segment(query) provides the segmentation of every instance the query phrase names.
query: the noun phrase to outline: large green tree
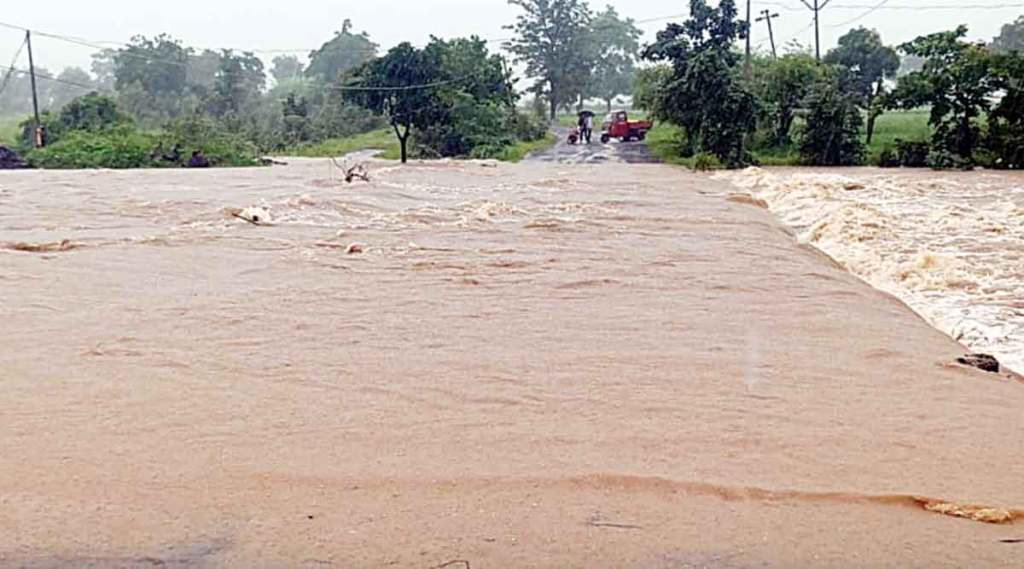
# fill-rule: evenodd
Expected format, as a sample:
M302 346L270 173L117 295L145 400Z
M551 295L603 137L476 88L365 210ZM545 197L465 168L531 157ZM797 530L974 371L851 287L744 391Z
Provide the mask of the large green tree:
M990 109L992 96L997 86L991 70L991 55L985 46L965 41L967 26L961 26L953 31L936 33L920 37L899 47L904 53L925 59L921 70L903 76L895 90L888 99L888 105L900 108L930 107L930 124L933 128L933 151L948 155L953 165L970 166L974 164L974 154L982 135L978 120ZM935 165L946 165L949 160L944 159Z
M863 121L858 104L858 95L849 83L856 81L847 68L840 66L824 67L814 81L803 104L806 108L805 123L801 133L800 152L803 163L818 166L848 166L862 163L865 150L860 131Z
M1024 169L1024 54L1012 52L998 55L994 58L992 67L997 89L1003 94L996 106L988 116L988 146L994 157L994 166L998 168L1015 169Z
M438 62L440 70L439 80L445 83L437 88L439 102L424 113L427 124L417 126L415 137L419 148L441 156L484 156L489 152L513 143L515 139L513 124L517 97L500 56L489 52L485 41L473 37L448 40L434 38L424 50L426 58Z
M390 50L386 55L368 62L354 72L354 76L338 87L346 100L384 116L392 127L400 145L402 164L408 161L408 141L414 126L427 126L436 106L442 104L437 88L441 78L441 61L407 43L401 43Z
M556 118L558 108L572 102L589 82L593 66L590 27L592 15L584 0L509 0L509 4L520 7L523 11L517 18L516 23L509 27L517 36L508 42L507 47L526 68L526 74L536 80L532 91L547 98L552 121Z
M1019 51L1024 52L1024 16L1020 16L1018 19L1003 26L999 35L994 38L990 46L995 51L1001 53L1006 53L1014 51Z
M636 76L636 63L640 49L639 39L642 33L631 18L622 19L613 6L608 6L605 10L596 14L591 23L590 30L592 37L592 44L597 47L588 92L604 100L608 111L612 111L612 104L616 97L631 93Z
M658 34L656 42L647 48L645 55L648 59L670 63L673 69L671 79L661 91L664 96L658 105L659 114L682 128L686 138L684 151L689 153L708 152L717 156L722 162L734 167L749 163L750 157L745 148L745 139L756 126L757 100L741 83L738 74L739 53L734 48L737 41L746 38L748 25L738 19L735 0L721 0L716 8L709 6L706 0L690 0L690 18L682 24L673 23Z
M184 96L188 90L187 71L191 52L178 41L165 34L151 39L136 35L125 48L119 50L114 57L115 65L115 86L127 111L134 116L159 120L180 115L184 108Z
M342 30L335 33L334 37L309 55L310 62L305 71L307 76L318 78L326 82L335 82L347 72L360 66L376 57L378 49L377 44L373 43L365 32L356 34L352 32L353 23L346 19L342 26Z
M762 103L762 114L770 125L770 137L773 144L783 146L791 142L791 131L798 112L819 76L822 68L809 53L789 53L777 59L760 59L754 69L752 86Z
M250 52L236 54L230 50L224 50L221 54L219 67L214 77L214 84L210 102L210 107L214 115L223 117L229 115L237 116L251 104L257 101L265 86L266 78L262 61Z
M868 109L867 134L867 142L869 145L873 137L875 122L883 107L875 104L877 99L884 94L885 81L896 76L901 63L898 53L892 48L884 45L878 32L861 27L849 31L838 40L838 46L828 52L825 58L826 63L842 65L849 70L849 78L847 82L852 91L858 98L861 105Z

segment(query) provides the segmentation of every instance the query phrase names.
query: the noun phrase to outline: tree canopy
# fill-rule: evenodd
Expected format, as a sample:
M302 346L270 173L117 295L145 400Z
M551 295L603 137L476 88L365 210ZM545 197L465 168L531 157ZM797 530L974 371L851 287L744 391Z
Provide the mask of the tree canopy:
M377 44L373 43L365 32L356 34L352 32L353 23L347 19L343 23L341 31L336 32L334 37L322 45L319 49L312 52L309 57L310 62L304 73L310 77L316 77L328 82L333 82L339 79L347 72L356 68L373 59L377 56L378 48Z
M990 46L995 51L1001 53L1006 53L1014 51L1024 52L1024 16L1021 16L1013 22L1006 24L1002 27L999 35L994 38Z
M974 154L981 137L980 127L977 121L991 106L990 98L995 85L989 52L984 46L964 41L967 31L966 26L960 26L956 30L925 35L899 47L906 54L924 58L922 70L904 75L889 99L889 105L902 108L930 107L930 123L934 129L933 146L946 156L934 163L938 166L956 165L971 166L974 162Z
M513 25L508 27L515 32L516 37L507 43L507 47L515 56L518 62L525 64L527 75L535 79L534 92L547 98L550 109L550 117L554 119L560 106L571 103L579 94L585 91L593 64L592 58L587 55L595 53L589 44L592 40L590 29L592 17L589 7L584 0L509 0L509 4L520 7L522 11Z
M733 48L737 41L745 38L748 32L747 24L737 19L735 0L722 0L714 9L704 0L690 0L690 18L682 24L673 23L657 34L657 41L646 49L645 58L671 63L673 69L671 78L661 91L664 96L658 105L659 114L682 128L687 139L686 151L690 153L707 152L714 154L721 162L733 166L749 163L749 155L745 148L745 138L756 126L757 100L738 80L737 67L740 56Z
M640 49L639 39L642 33L631 18L622 19L612 6L608 6L603 12L599 12L593 19L590 26L591 42L596 49L589 87L586 94L592 94L605 101L610 112L613 100L618 96L631 93L636 76L636 63Z
M884 93L885 80L895 77L901 66L901 61L897 52L884 44L878 32L861 27L849 31L839 39L838 46L830 51L825 58L826 63L842 65L848 70L849 75L845 82L858 99L859 104L869 109L867 131L867 141L869 144L873 136L875 120L882 110L874 104L876 99Z

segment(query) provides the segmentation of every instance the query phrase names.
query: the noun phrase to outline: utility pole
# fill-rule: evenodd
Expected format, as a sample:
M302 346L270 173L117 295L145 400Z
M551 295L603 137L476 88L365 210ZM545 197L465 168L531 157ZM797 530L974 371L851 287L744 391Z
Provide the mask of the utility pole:
M39 111L37 90L32 47L31 40L31 32L26 29L26 42L28 51L30 75L35 125L34 137L36 148L41 148L45 146L45 135L41 123Z
M747 0L746 11L746 21L747 25L746 40L745 74L748 79L751 77L752 66L751 59L751 6L752 0Z
M776 45L774 40L772 20L781 16L777 13L773 14L767 9L761 11L762 15L756 19L757 22L766 21L767 23L772 52L773 59L777 59L777 54Z
M801 0L806 7L814 12L815 44L816 61L821 62L820 37L819 12L829 4L831 0L826 0L822 1L816 0L812 0L813 4L805 0Z

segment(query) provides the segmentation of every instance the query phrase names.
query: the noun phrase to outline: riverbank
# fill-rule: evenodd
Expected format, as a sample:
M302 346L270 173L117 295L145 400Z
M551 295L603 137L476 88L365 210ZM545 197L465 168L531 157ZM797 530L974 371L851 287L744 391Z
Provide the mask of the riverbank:
M1024 385L952 363L966 350L889 295L874 289L813 249L727 182L659 165L438 162L400 166L374 162L369 185L333 181L321 160L294 160L289 167L214 171L10 172L0 174L0 243L69 243L43 252L0 249L4 431L0 432L0 567L123 567L155 560L170 565L248 566L435 567L462 559L467 567L1019 566L1021 529ZM931 512L944 504L985 506L1008 517L1007 524L980 523ZM246 224L229 213L250 206L266 210L266 225Z

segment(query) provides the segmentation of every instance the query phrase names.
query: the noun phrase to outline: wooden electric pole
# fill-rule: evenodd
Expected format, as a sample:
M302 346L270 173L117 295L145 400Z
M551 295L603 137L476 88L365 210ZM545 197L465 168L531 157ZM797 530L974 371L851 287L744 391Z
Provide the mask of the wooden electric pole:
M36 148L42 148L45 144L45 137L42 128L39 111L37 89L33 54L31 40L31 32L26 29L26 42L28 53L30 77L35 125L34 134L35 144Z
M766 21L767 23L772 52L773 59L777 59L777 54L776 45L774 40L772 20L781 16L777 13L773 14L767 9L761 11L762 15L756 19L757 22Z
M801 0L814 14L815 42L815 49L816 59L819 63L821 61L820 38L820 26L819 15L820 11L826 7L831 0L826 0L822 1L818 0L812 0L813 4L807 0Z
M752 71L751 52L751 6L752 0L747 0L746 11L746 21L747 25L746 38L745 62L745 66L744 70L746 76L749 80Z

